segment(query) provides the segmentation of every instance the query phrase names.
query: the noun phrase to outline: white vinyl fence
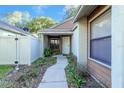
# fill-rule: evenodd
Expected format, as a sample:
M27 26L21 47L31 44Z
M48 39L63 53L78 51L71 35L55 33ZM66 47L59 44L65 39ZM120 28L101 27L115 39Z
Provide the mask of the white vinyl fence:
M31 37L30 36L30 41L31 45L30 43L31 50L30 48L31 52L31 62L32 62L39 58L41 53L40 52L40 42L39 38Z
M0 37L0 65L5 64L15 64L15 61L18 61L20 65L21 64L27 64L29 65L34 61L40 57L40 40L37 38L30 35L28 36L24 36L18 35L18 36L12 36ZM15 40L16 37L19 39L17 40Z

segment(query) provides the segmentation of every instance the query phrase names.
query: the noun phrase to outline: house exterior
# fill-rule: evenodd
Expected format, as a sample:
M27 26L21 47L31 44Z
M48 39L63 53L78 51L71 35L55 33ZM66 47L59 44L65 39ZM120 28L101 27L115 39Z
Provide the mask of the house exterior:
M33 61L40 57L44 57L44 49L49 47L55 52L68 55L68 54L72 54L76 57L77 61L77 65L80 70L82 71L86 71L97 81L102 85L105 87L111 87L120 88L124 87L124 24L124 6L120 6L100 5L83 5L81 6L80 6L78 11L75 17L73 18L67 19L67 20L48 29L40 30L39 29L38 34L39 38L34 37L28 33L15 27L9 25L2 22L0 22L0 56L0 65L7 64L14 64L16 60L17 61L21 64L26 64L30 65Z
M81 5L77 14L74 18L73 22L75 25L73 29L72 42L72 52L77 58L78 68L79 66L80 70L84 70L84 69L94 78L105 87L124 87L124 56L123 58L124 54L124 28L123 24L124 24L123 18L124 14L124 6L117 6L99 5L83 5L82 7Z
M23 65L27 64L25 65L30 65L33 61L40 57L40 40L37 38L36 38L27 32L24 31L20 29L10 25L3 22L0 22L0 56L1 54L0 59L0 65L10 64L14 65L16 61L20 64Z
M53 52L61 53L59 54L65 54L67 55L71 53L71 39L73 32L72 33L73 23L72 21L74 20L71 18L69 19L68 19L65 21L52 27L48 29L40 30L38 32L38 36L40 37L41 43L42 47L41 45L41 50L42 54L40 55L44 56L43 53L44 49L46 48L50 48L54 51Z

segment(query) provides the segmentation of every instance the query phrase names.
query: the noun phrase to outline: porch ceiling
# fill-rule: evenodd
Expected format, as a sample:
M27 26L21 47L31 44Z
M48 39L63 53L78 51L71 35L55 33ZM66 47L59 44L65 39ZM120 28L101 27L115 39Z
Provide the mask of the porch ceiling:
M47 35L72 35L73 31L72 33L72 29L45 29L37 32L40 33Z

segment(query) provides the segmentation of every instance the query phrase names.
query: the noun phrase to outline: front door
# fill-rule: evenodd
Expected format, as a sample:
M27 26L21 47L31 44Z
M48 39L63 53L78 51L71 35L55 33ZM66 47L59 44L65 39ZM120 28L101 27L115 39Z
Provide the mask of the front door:
M70 52L70 37L62 37L62 53L65 54L69 54Z

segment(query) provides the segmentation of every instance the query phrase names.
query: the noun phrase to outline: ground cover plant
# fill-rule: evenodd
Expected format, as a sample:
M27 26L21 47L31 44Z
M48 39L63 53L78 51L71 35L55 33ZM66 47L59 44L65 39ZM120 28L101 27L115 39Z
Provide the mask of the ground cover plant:
M67 79L68 87L71 88L96 88L103 87L95 81L87 72L82 72L78 70L76 63L73 56L69 56L67 57L68 59L68 65L65 70Z
M13 72L7 75L6 78L5 77L2 81L1 79L0 86L1 87L5 87L9 88L11 87L22 88L24 87L29 88L33 88L38 87L39 83L40 83L45 72L49 66L51 66L56 63L56 58L54 57L46 57L44 58L40 58L38 59L29 66L20 66L19 69L20 67L19 71L13 73Z

